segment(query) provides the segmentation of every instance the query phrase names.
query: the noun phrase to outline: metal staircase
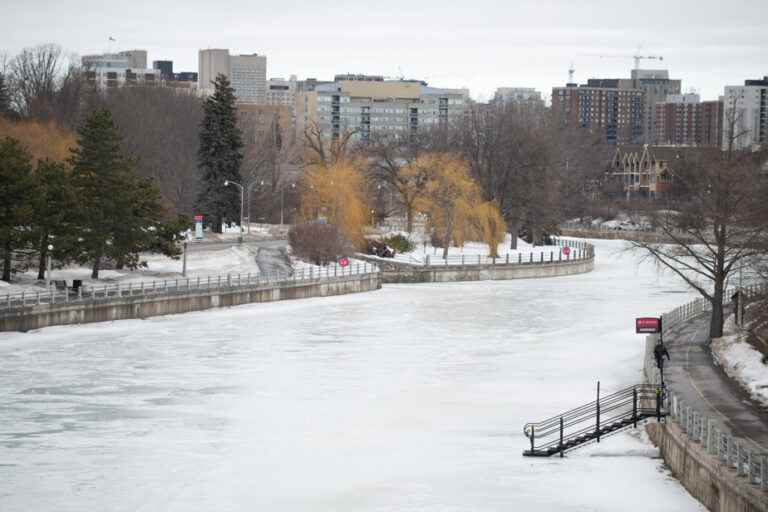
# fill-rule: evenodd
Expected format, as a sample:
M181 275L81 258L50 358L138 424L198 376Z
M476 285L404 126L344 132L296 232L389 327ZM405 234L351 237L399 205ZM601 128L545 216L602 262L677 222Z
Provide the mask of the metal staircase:
M596 400L538 423L529 423L524 426L524 434L530 439L530 449L524 450L523 456L548 457L559 453L561 457L566 452L591 443L630 427L636 427L638 422L652 418L659 420L669 414L664 407L663 387L653 384L642 384L629 387L600 398L598 381L598 396Z

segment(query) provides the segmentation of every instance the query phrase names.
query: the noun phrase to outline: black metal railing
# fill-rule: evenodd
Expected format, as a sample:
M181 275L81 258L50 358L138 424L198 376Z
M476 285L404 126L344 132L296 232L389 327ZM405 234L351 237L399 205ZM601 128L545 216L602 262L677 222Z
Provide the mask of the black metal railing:
M596 400L537 423L529 423L524 426L524 433L530 442L530 448L522 453L526 456L550 456L558 453L562 456L566 452L588 443L599 442L602 437L606 437L626 428L637 425L638 421L654 417L660 419L668 414L664 406L663 390L660 386L649 384L637 384L605 396L600 397L598 384L598 396Z

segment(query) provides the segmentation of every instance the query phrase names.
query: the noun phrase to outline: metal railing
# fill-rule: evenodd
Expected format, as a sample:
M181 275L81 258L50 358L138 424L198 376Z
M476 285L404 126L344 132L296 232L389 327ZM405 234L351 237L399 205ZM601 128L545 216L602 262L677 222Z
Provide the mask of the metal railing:
M498 265L527 264L551 264L572 261L588 260L594 257L594 247L585 241L555 239L551 245L560 248L559 250L543 250L517 251L500 255L496 257L478 254L450 255L445 259L440 256L426 255L421 259L408 254L396 254L394 258L385 258L384 261L392 261L412 265L433 267L438 266ZM562 251L565 247L569 248L566 254Z
M768 455L753 443L735 436L720 419L707 416L688 404L673 392L670 392L669 406L670 418L677 423L690 440L701 444L707 453L715 457L722 463L735 469L737 475L747 478L749 482L758 486L762 489L768 491ZM711 306L707 300L701 298L680 306L662 316L664 333L678 324L696 317L710 310ZM655 336L649 336L647 340L645 364L645 375L649 383L656 384L660 383L660 375L653 356L653 347L655 343ZM754 296L768 292L768 285L752 285L741 289L742 295L746 301ZM728 290L724 296L729 297L734 290Z
M231 273L173 279L107 284L99 286L85 285L75 290L71 288L28 291L0 296L0 311L6 311L41 305L51 305L71 303L86 303L130 297L184 294L223 289L252 288L275 288L297 283L341 280L378 273L379 269L376 265L366 262L349 264L346 268L336 265L321 268L311 267L298 269L291 273L278 272L264 273Z

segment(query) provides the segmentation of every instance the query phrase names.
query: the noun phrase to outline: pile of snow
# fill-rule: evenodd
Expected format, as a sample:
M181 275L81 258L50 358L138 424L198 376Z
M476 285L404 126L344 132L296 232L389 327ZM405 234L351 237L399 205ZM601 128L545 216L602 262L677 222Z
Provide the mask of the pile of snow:
M746 332L737 332L722 337L713 339L711 346L713 357L716 363L722 367L726 374L738 382L750 395L753 399L768 407L768 365L763 363L763 354L746 341ZM734 332L733 318L730 318L726 323L725 328L726 332Z

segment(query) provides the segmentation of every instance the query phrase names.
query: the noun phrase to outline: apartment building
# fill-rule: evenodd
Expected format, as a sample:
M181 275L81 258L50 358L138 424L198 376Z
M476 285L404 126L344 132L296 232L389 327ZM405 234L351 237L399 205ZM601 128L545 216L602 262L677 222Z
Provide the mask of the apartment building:
M723 131L722 148L727 150L733 138L733 149L759 148L768 143L768 75L762 79L746 80L744 86L726 86L723 101Z
M654 132L657 144L667 145L712 146L720 146L722 134L722 101L711 101L701 102L698 94L689 93L669 95L665 102L657 102L655 110L656 114Z
M606 142L610 144L640 143L643 137L643 107L645 94L643 90L631 87L631 80L621 79L590 79L585 85L568 84L564 87L554 87L552 91L552 112L558 122L564 126L585 128L604 133Z
M308 125L316 124L326 139L337 139L346 132L351 132L355 140L368 140L374 133L390 133L408 137L420 130L452 123L463 115L469 99L468 89L447 89L432 87L423 82L414 80L380 80L375 77L369 80L342 80L331 83L314 84L309 88L303 86L297 96L297 130L301 133Z
M298 87L298 81L296 75L291 75L290 79L286 80L282 78L270 78L266 85L266 104L276 106L286 106L293 109L296 102L296 95Z

